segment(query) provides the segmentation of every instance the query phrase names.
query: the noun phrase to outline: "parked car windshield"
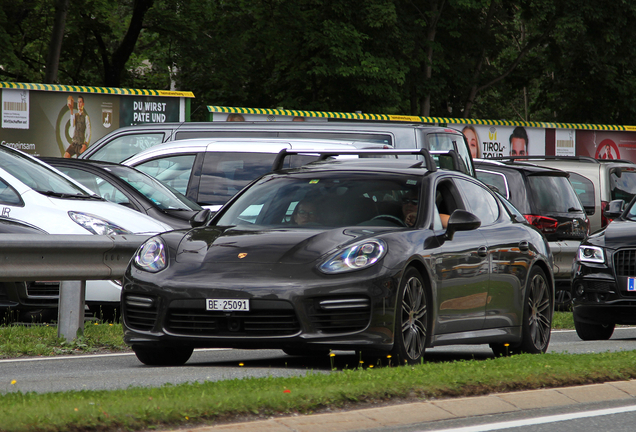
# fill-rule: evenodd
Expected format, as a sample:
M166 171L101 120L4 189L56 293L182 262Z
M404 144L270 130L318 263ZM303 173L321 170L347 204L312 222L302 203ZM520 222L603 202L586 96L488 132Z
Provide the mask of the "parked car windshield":
M610 178L611 200L621 199L629 203L636 194L636 169L630 167L628 168L615 168L610 171Z
M354 225L374 225L395 227L404 226L404 215L403 206L414 205L417 212L420 195L420 182L418 178L407 176L384 176L356 173L344 175L340 172L277 177L269 176L264 177L246 191L226 209L216 225L225 226L268 226L281 227L290 226L307 228L326 227L338 227Z
M39 192L66 195L83 195L88 196L90 195L71 181L46 165L39 162L19 152L0 146L0 166L10 174L31 188Z

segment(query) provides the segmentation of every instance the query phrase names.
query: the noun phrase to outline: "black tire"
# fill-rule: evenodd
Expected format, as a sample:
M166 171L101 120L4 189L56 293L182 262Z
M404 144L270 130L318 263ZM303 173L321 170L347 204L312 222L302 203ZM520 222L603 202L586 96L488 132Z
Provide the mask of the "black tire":
M574 323L577 334L579 338L585 341L600 340L606 340L610 339L613 334L615 328L615 324L597 324L585 323L578 321L575 318Z
M395 318L394 344L390 354L397 361L393 364L407 363L411 365L421 363L428 340L429 321L428 308L429 303L424 280L418 271L412 267L407 269L402 279L398 295Z
M536 354L546 352L549 344L551 333L551 327L554 309L553 300L553 294L550 289L547 278L543 270L538 267L534 267L530 274L526 288L524 310L524 316L522 328L522 341L520 347L521 352Z
M537 354L546 352L549 344L552 320L554 308L552 293L548 284L547 278L543 270L538 267L534 267L530 273L525 291L525 298L523 306L522 337L521 342L517 344L506 344L498 343L489 345L496 357L501 356L507 356L522 353L526 353Z
M186 363L193 353L193 347L146 347L133 345L132 348L138 358L143 364L151 366L180 366Z
M572 303L573 299L570 285L562 285L556 287L555 296L555 311L561 311L566 312L572 310Z

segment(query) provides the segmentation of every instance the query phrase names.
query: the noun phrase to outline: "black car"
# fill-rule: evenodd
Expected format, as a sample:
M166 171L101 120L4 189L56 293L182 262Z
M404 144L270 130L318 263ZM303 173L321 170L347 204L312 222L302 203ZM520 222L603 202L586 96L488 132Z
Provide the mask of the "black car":
M156 179L132 167L108 162L65 158L44 157L39 158L90 189L97 194L108 200L136 210L168 224L174 228L190 228L190 218L204 209L200 206L169 186L162 183Z
M495 193L478 180L461 172L437 168L427 149L419 151L424 160L355 158L313 162L296 169L276 170L256 180L229 201L207 224L188 230L179 230L156 235L141 246L126 270L122 293L122 312L125 342L131 346L140 361L149 365L177 365L186 363L195 347L278 348L293 356L333 350L356 350L372 356L390 355L401 362L420 363L426 347L455 344L489 344L498 356L515 352L543 353L548 347L553 312L554 288L551 253L546 239L536 228L515 219ZM444 228L439 213L451 215Z
M546 237L549 242L554 258L554 272L556 283L556 296L555 307L559 310L570 310L572 298L570 282L572 264L580 243L589 232L589 222L583 206L569 180L568 172L521 162L507 162L475 159L476 176L488 185L493 186L521 212L530 224L538 228Z
M619 199L611 202L606 216L614 220L609 225L586 238L580 245L572 271L573 303L573 315L576 332L582 340L605 340L611 337L617 324L635 325L636 319L636 197L623 211L624 201Z

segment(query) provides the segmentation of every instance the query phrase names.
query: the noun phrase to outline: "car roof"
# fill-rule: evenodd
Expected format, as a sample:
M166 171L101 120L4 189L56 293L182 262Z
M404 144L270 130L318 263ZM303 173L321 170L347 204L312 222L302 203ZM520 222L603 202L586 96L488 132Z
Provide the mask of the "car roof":
M307 121L303 122L283 121L277 121L273 122L267 121L225 122L182 122L148 123L121 127L117 131L133 131L143 129L193 129L226 128L261 129L272 129L291 128L296 130L301 129L324 129L345 130L353 132L362 130L377 131L384 131L392 129L408 129L419 128L429 130L433 132L445 132L462 133L457 130L450 127L445 127L426 124L415 122L403 122L359 121Z
M530 163L514 161L515 162L498 160L480 159L473 159L474 165L476 170L484 170L491 169L496 170L507 169L519 171L526 175L530 175L551 174L561 176L568 176L569 172L555 168L537 165Z
M360 148L387 148L384 144L369 142L332 140L326 139L295 139L273 138L194 138L167 142L151 147L132 156L123 163L127 164L150 157L165 154L180 153L215 152L243 152L266 153L277 153L284 148L302 150L343 150L347 149L354 150Z

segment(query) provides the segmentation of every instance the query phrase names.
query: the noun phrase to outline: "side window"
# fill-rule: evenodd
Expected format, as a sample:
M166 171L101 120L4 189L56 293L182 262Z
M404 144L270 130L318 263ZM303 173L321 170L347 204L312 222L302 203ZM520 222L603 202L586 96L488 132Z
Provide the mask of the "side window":
M109 142L104 144L94 153L90 157L90 159L104 161L120 163L141 151L159 144L163 143L164 137L164 132L159 133L131 134L118 137Z
M460 171L473 176L475 175L473 168L472 160L468 146L463 135L459 135L448 133L434 133L427 135L428 146L430 151L446 151L455 150L459 158L460 167L459 168Z
M149 160L134 167L144 172L172 187L184 195L187 193L187 188L195 161L197 155L192 154L182 155L170 156Z
M23 206L24 204L20 196L15 189L14 189L0 178L0 204L16 206Z
M595 191L593 182L587 178L576 173L570 172L570 176L569 179L575 192L579 198L588 215L593 215L595 211Z
M459 192L452 181L448 180L442 180L436 187L434 218L434 229L439 229L438 220L439 218L443 229L446 228L448 219L453 212L458 209L465 209Z
M481 219L481 225L485 226L493 224L499 218L499 206L496 199L492 195L485 187L463 179L456 179L457 182L461 190L469 208L467 209Z
M504 174L491 171L479 170L479 168L476 172L476 177L484 183L489 186L494 186L500 194L504 196L506 199L510 199L510 193L507 180Z

